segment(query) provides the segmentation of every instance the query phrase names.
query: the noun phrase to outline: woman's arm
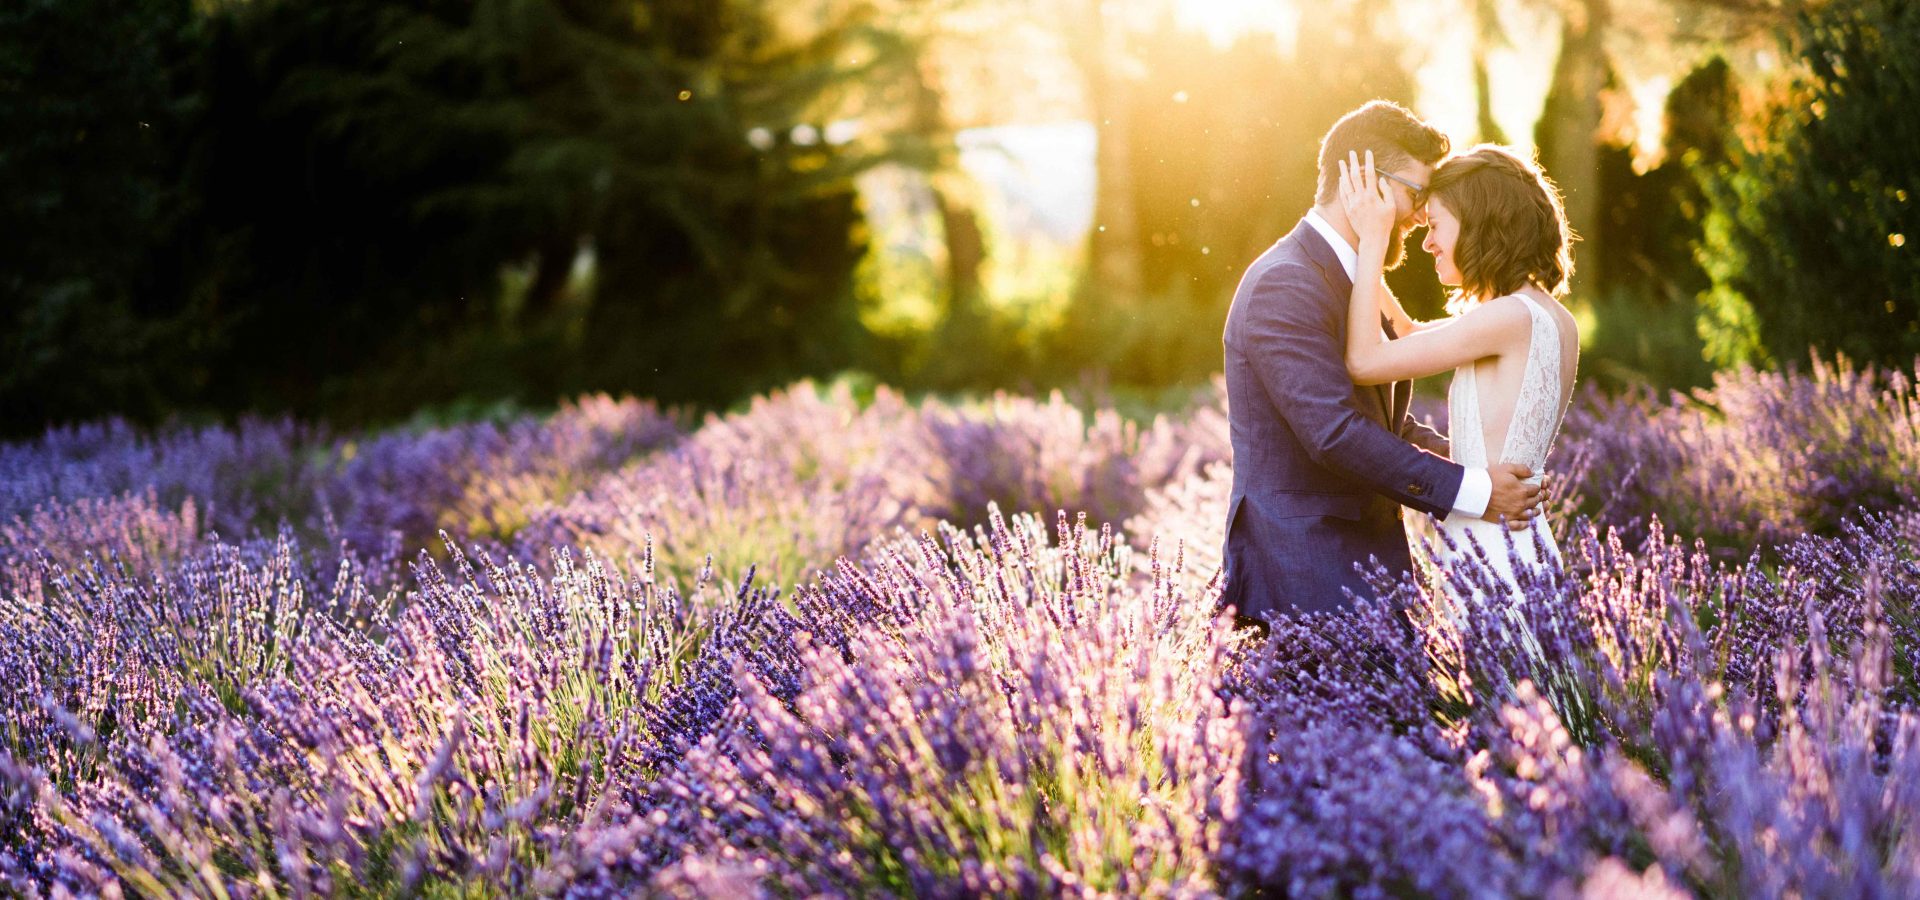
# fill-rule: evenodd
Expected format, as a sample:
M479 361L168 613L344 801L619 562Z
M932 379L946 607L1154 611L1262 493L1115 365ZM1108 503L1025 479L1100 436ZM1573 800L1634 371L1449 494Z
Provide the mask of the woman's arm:
M1530 320L1518 301L1487 303L1463 316L1427 324L1390 343L1380 331L1378 318L1387 294L1383 278L1385 257L1397 210L1383 180L1376 177L1370 152L1363 166L1355 157L1342 164L1341 194L1351 225L1359 236L1358 263L1351 296L1346 359L1350 377L1358 384L1379 384L1438 374L1478 359L1507 352L1515 340L1527 337Z

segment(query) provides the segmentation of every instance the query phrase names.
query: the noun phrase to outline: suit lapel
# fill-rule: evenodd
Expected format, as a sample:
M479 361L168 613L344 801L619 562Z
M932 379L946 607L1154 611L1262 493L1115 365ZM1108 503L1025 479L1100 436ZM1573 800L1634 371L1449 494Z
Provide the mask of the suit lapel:
M1410 399L1412 385L1411 381L1389 383L1385 386L1389 425L1398 432L1398 426L1406 417L1406 406ZM1389 319L1382 316L1382 330L1390 340L1399 338Z
M1351 300L1353 284L1333 249L1322 235L1303 218L1290 237L1299 242L1306 255L1320 270L1340 308L1340 321L1345 322L1347 307ZM1370 392L1380 404L1382 419L1388 423L1391 430L1398 432L1392 412L1394 406L1393 385L1375 385Z
M1316 229L1303 218L1294 231L1292 236L1300 245L1309 259L1320 269L1334 295L1344 304L1351 298L1352 282L1345 271L1333 249Z

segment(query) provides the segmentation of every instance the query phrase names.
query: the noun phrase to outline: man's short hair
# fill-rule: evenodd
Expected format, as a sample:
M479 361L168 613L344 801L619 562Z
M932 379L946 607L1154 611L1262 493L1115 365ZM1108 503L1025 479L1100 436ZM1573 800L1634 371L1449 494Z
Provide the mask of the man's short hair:
M1335 202L1340 194L1338 161L1345 160L1350 151L1363 159L1369 149L1373 152L1377 170L1392 172L1416 162L1434 166L1449 153L1450 141L1446 135L1424 122L1403 106L1386 100L1374 100L1348 113L1336 122L1323 138L1318 159L1318 188L1314 202L1322 204Z

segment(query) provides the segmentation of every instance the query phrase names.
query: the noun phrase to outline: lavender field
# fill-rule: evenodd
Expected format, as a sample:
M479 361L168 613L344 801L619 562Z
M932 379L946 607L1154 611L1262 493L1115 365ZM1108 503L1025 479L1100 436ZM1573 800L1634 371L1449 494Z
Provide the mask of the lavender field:
M1570 418L1550 475L1567 568L1531 573L1524 600L1509 603L1477 565L1378 581L1389 601L1342 616L1279 620L1265 642L1237 633L1215 607L1229 463L1222 391L1202 392L1183 412L1142 423L1052 397L917 402L804 382L703 422L645 402L585 396L549 417L358 435L280 420L145 432L107 421L0 447L0 880L20 896L1238 896L1920 896L1920 509L1920 400L1911 375L1816 362L1799 375L1740 372L1693 396L1583 396Z

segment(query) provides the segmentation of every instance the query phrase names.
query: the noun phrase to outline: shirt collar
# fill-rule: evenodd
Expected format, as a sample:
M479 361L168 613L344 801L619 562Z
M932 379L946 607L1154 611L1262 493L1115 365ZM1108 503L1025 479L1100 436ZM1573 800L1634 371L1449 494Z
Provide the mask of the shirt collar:
M1357 251L1317 210L1309 208L1304 220L1323 237L1331 247L1351 282L1355 280L1358 260Z

